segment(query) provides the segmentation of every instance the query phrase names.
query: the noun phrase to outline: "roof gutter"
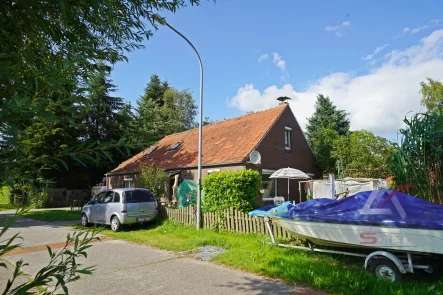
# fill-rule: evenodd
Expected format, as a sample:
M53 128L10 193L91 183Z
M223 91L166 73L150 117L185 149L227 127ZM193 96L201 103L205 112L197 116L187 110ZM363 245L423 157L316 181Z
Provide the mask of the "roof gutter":
M236 161L234 162L215 163L213 164L204 164L203 163L202 168L207 168L214 167L227 166L238 165L240 164L244 165L244 161ZM192 166L176 167L174 167L166 168L165 171L178 170L198 169L197 168L199 167L196 165ZM112 173L112 172L107 173L108 176L118 175L131 174L139 173L142 170L135 170L137 171L123 172L116 172Z

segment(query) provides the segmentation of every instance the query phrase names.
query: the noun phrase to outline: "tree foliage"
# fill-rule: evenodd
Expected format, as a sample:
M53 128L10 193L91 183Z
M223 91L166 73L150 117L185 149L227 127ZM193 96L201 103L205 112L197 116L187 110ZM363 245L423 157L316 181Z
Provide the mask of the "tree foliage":
M427 78L427 82L420 82L421 87L420 91L422 95L421 103L430 111L440 111L443 107L443 83L440 82L431 78Z
M334 159L341 163L343 171L343 176L348 177L379 178L384 178L390 176L390 171L389 166L390 160L395 150L393 146L386 138L374 135L372 132L364 130L360 130L358 131L353 131L347 136L341 136L336 138L333 144L333 149L331 155Z
M123 98L118 97L114 97L110 95L117 90L116 85L113 84L109 77L111 71L111 67L101 62L97 65L97 69L90 73L87 82L87 86L88 92L81 110L81 114L84 115L83 121L83 125L85 129L85 134L89 139L94 140L103 141L117 139L121 137L121 133L120 129L122 122L120 114L124 106Z
M138 99L134 125L134 141L143 142L145 146L149 145L153 142L171 134L184 131L195 127L196 105L188 88L180 91L170 87L166 81L163 81L154 73L146 87L143 95Z
M163 1L155 0L133 1L50 1L33 0L29 1L3 1L0 5L0 81L1 88L0 103L0 178L2 182L7 180L11 183L20 176L34 178L44 170L68 166L67 158L81 165L93 161L108 159L110 147L124 147L123 142L118 140L111 142L86 141L79 135L80 143L62 137L75 137L73 133L63 131L70 126L77 126L79 115L75 108L83 103L88 89L84 89L91 74L100 68L100 61L109 64L126 60L126 52L143 47L142 41L152 35L152 29L155 25L151 15L157 11L166 11L175 12L187 3L198 4L196 0ZM32 157L26 156L28 145L40 152ZM40 142L51 142L50 138L56 136L62 140L56 140L45 148ZM49 124L53 124L48 132L42 129Z
M319 94L315 106L315 110L312 116L308 120L306 130L307 139L316 158L317 162L324 172L328 173L335 171L335 162L331 157L332 146L333 142L336 137L348 134L350 125L347 113L343 110L338 110L329 97Z

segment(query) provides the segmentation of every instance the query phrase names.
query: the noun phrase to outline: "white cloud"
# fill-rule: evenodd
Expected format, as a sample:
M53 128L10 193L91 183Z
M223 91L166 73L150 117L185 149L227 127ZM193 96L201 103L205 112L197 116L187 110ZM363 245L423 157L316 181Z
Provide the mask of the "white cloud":
M322 93L329 96L340 109L344 109L350 113L351 129L365 129L370 130L380 135L392 135L402 126L404 116L422 110L420 103L419 83L428 77L443 80L443 29L436 31L424 38L416 45L403 50L394 50L385 55L386 60L383 64L367 73L359 76L354 76L349 73L341 72L332 73L314 82L303 91L297 91L289 83L280 88L274 85L267 88L262 92L255 88L253 84L248 84L238 89L237 94L228 99L228 105L244 111L255 111L275 106L277 96L287 96L291 98L290 106L303 129L306 124L306 118L312 115L317 94Z
M427 22L427 23L414 28L404 27L402 36L403 35L410 33L411 34L415 34L426 29L439 27L439 26L443 25L443 19L435 19L433 20Z
M282 59L282 58L278 53L274 52L273 55L273 61L274 65L281 69L282 71L286 71L286 61Z
M376 47L373 52L361 58L364 60L370 60L375 57L378 53L388 46L388 44L384 44L384 45Z
M261 62L267 60L269 56L268 55L267 53L266 53L262 55L258 58L258 62Z
M338 37L342 37L345 35L344 32L343 33L345 27L351 26L351 21L346 21L342 23L342 24L334 26L328 25L325 27L325 31L332 32L337 32L334 34Z

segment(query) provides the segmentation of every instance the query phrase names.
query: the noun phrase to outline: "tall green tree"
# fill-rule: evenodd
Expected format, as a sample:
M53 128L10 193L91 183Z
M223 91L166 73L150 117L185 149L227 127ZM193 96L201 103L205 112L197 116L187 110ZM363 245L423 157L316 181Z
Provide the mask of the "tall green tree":
M112 84L112 80L110 78L111 67L100 61L96 70L91 73L87 83L89 91L84 104L84 108L83 112L86 118L84 123L89 139L98 141L119 139L121 135L120 127L122 118L120 112L123 108L124 102L122 98L112 96L111 93L117 91L116 85Z
M421 103L430 111L436 111L440 112L443 108L443 83L440 82L431 78L427 78L427 82L420 82L421 87L420 91L422 95Z
M393 144L383 137L375 136L372 132L364 130L351 131L350 134L341 136L334 141L331 156L342 164L344 177L384 178L390 176L390 160L395 151Z
M135 132L135 141L139 143L144 143L145 146L168 135L190 129L196 127L195 118L197 108L191 93L188 89L183 90L179 90L170 87L166 81L162 81L155 73L151 78L142 96L137 101L137 112L135 116Z
M165 91L163 101L164 99L164 103L161 110L162 118L165 125L163 136L171 134L188 130L196 126L195 117L197 113L196 111L197 107L194 100L193 100L191 92L187 89L179 91L174 88Z
M164 102L164 101L163 97L165 92L169 89L169 85L167 81L162 81L158 75L157 74L153 74L150 78L150 80L144 90L144 93L140 99L140 103L142 103L150 99L154 101L159 107L163 106Z
M340 136L348 134L350 126L350 122L348 118L348 114L343 110L338 110L329 97L319 94L316 101L314 114L308 119L306 135L309 143L316 157L317 162L325 173L334 172L335 170L335 161L331 156L331 152L333 148L333 143L337 136Z

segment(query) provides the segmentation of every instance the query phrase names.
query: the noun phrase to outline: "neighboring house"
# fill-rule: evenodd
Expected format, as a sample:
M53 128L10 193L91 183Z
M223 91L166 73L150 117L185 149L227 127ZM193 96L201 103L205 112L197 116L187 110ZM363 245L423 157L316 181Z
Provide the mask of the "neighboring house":
M278 195L288 200L287 191L288 183L286 179L273 180L268 177L276 170L286 167L300 169L314 178L322 178L321 169L316 165L314 156L295 117L287 103L282 102L279 106L269 109L218 122L203 127L202 171L202 178L211 173L221 171L237 170L248 168L260 171L262 175L262 193L259 193L258 201L262 202L271 201L273 196ZM167 193L167 198L171 198L175 175L179 174L181 179L191 179L197 182L198 148L198 129L193 129L188 131L167 136L155 144L126 161L107 174L108 180L108 188L132 187L139 187L140 170L142 166L152 166L163 168L172 176ZM298 181L290 180L290 200L298 201ZM249 155L254 149L261 154L261 164L255 165L249 162Z

